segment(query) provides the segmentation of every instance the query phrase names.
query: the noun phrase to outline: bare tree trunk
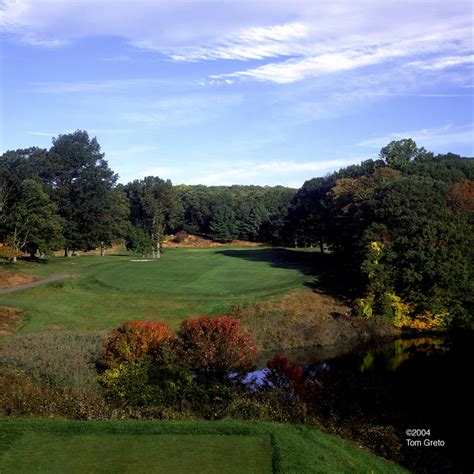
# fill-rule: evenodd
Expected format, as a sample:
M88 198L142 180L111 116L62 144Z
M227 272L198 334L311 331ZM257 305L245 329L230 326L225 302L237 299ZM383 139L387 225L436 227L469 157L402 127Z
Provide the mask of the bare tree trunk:
M17 263L17 256L15 255L13 255L12 259L12 263Z
M153 218L152 227L152 253L153 259L159 259L160 257L160 241L159 232L156 228L156 222L157 218L156 213Z
M320 250L321 254L324 254L324 243L323 239L320 239Z
M159 241L154 241L156 242L153 242L152 254L152 258L155 259L159 259L161 255L160 254L160 245Z
M105 247L103 242L101 242L100 249L100 254L101 256L105 256Z

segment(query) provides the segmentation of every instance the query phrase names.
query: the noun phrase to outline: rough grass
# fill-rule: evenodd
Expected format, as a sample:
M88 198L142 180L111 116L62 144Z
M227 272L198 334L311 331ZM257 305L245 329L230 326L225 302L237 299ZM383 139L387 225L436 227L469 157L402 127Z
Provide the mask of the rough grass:
M3 269L0 269L0 289L12 287L29 283L33 282L38 280L40 278L33 275L11 271Z
M362 472L399 473L407 471L397 466L334 436L326 434L315 428L265 423L233 422L228 421L198 422L73 422L34 420L0 420L0 472L29 472L40 467L57 472L151 472L187 472L248 472L263 473L272 471L278 473L358 473Z
M70 259L64 258L54 258L45 263L22 262L19 267L23 272L44 276L60 273L71 275L66 280L1 296L2 305L23 309L27 319L20 332L31 332L66 329L75 330L96 330L111 329L127 319L166 320L175 328L183 318L194 316L225 314L231 306L238 303L261 301L300 287L314 280L309 268L301 258L292 260L299 253L277 249L171 249L166 252L159 261L145 262L131 262L131 256L83 256Z
M0 348L0 367L16 369L28 375L34 383L38 383L44 386L56 388L65 387L89 390L96 386L95 380L96 376L95 363L103 349L100 341L106 338L106 333L89 332L87 333L67 332L55 332L18 335L4 340Z
M23 311L14 308L6 307L0 307L0 336L10 335L16 331L21 325L24 321L25 317Z
M321 346L336 346L347 345L361 342L378 333L386 334L392 330L389 326L378 320L369 321L351 316L351 309L341 301L331 296L306 290L295 290L281 297L255 304L246 304L236 305L230 310L229 314L242 320L243 324L253 332L256 343L262 351L290 350L295 348Z

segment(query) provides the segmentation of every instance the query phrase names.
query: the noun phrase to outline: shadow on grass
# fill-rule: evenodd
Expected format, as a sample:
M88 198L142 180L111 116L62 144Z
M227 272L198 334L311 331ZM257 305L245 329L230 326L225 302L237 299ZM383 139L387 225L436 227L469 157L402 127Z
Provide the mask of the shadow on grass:
M330 295L346 299L353 299L358 293L358 282L356 277L348 265L337 255L330 253L321 254L320 252L294 249L278 248L264 248L266 249L224 250L218 250L217 253L230 257L243 259L253 261L265 262L276 268L293 269L297 269L303 274L309 277L307 282L303 284L317 292L323 292Z
M48 262L48 258L43 258L36 256L29 256L27 257L22 257L21 260L27 262L31 263L40 264L46 265Z

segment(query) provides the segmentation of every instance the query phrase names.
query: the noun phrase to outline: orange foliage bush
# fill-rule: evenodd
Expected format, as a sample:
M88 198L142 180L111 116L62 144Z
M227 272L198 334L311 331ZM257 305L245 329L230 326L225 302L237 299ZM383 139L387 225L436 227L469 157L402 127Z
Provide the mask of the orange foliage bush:
M112 334L104 344L105 351L99 364L105 369L114 368L125 362L135 362L148 355L153 355L159 352L163 349L164 345L172 341L174 337L166 322L149 322L134 320L125 321L119 328L113 330Z
M0 246L0 258L3 258L11 260L17 257L19 257L23 255L23 253L22 252L15 249L9 245L5 244Z

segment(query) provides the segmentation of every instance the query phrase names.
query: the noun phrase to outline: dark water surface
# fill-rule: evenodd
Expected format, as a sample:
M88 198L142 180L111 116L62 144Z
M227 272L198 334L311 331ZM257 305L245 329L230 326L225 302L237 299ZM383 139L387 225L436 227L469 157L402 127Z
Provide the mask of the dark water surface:
M392 449L393 439L401 444L401 450L397 456L398 462L417 472L474 472L474 436L472 423L474 342L474 337L432 336L433 337L396 339L362 347L335 358L331 352L325 359L323 350L292 353L285 353L291 358L304 362L305 372L308 377L316 378L321 384L321 398L317 401L322 420L337 426L353 427L358 425L369 441L382 446L386 444L387 454Z

